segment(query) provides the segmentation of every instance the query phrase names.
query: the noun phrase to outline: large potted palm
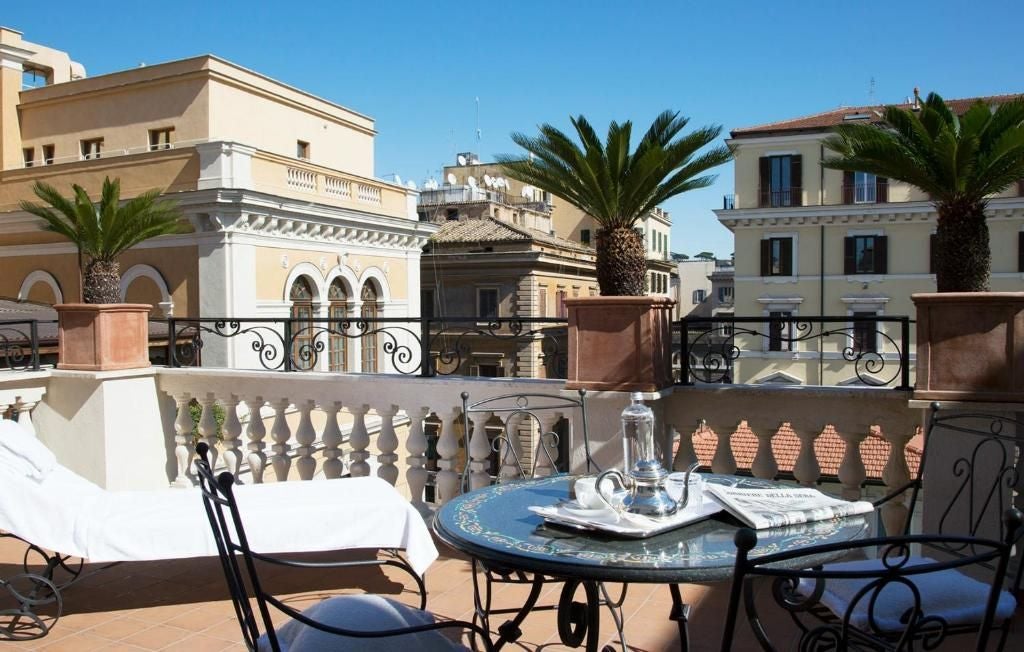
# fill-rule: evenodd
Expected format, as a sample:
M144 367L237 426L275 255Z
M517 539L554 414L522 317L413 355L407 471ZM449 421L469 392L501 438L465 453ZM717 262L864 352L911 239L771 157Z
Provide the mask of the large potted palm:
M74 198L64 198L53 186L38 181L33 188L34 193L46 205L23 201L21 209L45 220L43 229L63 235L78 248L82 303L56 305L59 326L58 345L58 368L95 371L143 367L148 366L148 317L151 305L121 303L119 255L136 244L157 236L181 232L181 215L174 202L159 198L163 190L154 189L121 203L119 180L106 178L103 184L99 203L95 205L82 186L73 184Z
M930 196L937 212L934 258L937 292L912 295L917 311L916 399L944 400L1024 401L1024 292L989 292L991 260L986 212L989 199L1024 178L1024 101L1017 99L994 108L980 100L958 117L937 93L930 93L924 102L913 108L886 107L881 125L851 124L838 126L825 145L837 154L823 164L834 169L872 173L914 185Z
M548 123L540 126L537 138L514 132L511 139L530 154L498 156L506 175L546 191L580 208L600 225L596 235L596 273L602 296L566 299L569 322L569 387L627 391L655 391L671 384L671 299L645 296L647 257L643 236L635 229L637 222L664 201L683 192L709 186L716 178L707 171L732 159L727 146L708 147L720 134L721 126L708 126L683 134L689 119L667 110L655 119L635 149L631 149L632 122L610 124L604 143L583 115L571 119L579 143Z

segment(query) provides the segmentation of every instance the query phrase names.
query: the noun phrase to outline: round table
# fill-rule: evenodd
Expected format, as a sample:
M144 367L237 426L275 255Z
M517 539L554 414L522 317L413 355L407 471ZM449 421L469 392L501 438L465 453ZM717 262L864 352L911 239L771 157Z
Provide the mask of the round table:
M531 506L550 506L568 498L571 477L565 475L489 486L459 496L442 506L435 516L432 527L439 538L453 548L467 554L486 567L497 567L565 580L569 589L568 601L579 582L586 588L589 618L576 626L576 634L586 633L588 651L597 648L597 590L599 582L633 582L669 584L674 605L672 618L679 623L682 646L687 647L685 624L688 608L682 601L677 584L731 579L735 560L734 534L742 525L725 513L644 539L628 539L593 531L578 530L546 524L542 517L527 510ZM864 537L868 530L868 518L864 515L758 531L758 545L750 552L751 557L815 545L848 541ZM704 474L705 482L755 488L777 487L781 483L753 478ZM518 637L518 626L532 605L526 605L511 627L499 628L500 637L497 647ZM819 558L801 558L802 566L835 560L836 554ZM487 613L478 615L487 623ZM477 598L478 612L482 602Z

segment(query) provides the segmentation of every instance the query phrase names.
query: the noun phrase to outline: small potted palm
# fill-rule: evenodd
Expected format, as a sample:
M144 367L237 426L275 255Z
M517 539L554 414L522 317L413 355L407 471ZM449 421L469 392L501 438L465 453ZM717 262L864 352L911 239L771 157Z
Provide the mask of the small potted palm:
M58 368L95 371L132 368L148 366L148 326L149 304L121 304L119 255L136 244L157 236L182 232L181 214L174 202L160 198L162 190L154 189L121 203L119 180L106 178L103 184L99 203L95 205L82 186L73 185L74 198L64 198L53 186L38 181L33 188L35 195L46 205L23 201L21 209L44 220L44 229L62 235L78 248L82 303L57 305L59 328L58 351Z
M684 134L688 119L668 110L656 118L634 150L631 146L632 122L610 124L604 143L583 115L571 119L579 143L548 123L540 126L537 138L514 132L511 139L531 156L507 155L497 157L506 175L548 192L580 208L599 224L596 236L596 270L601 296L566 299L569 322L569 387L625 391L655 391L671 384L671 299L646 296L647 253L643 237L636 228L637 222L661 203L681 193L711 185L716 177L707 172L731 159L731 151L725 146L708 147L721 133L721 126L704 127Z
M1024 292L990 292L991 257L986 212L989 199L1024 178L1024 100L1019 99L993 107L980 100L958 117L937 94L933 93L915 108L886 107L881 125L854 124L840 125L825 145L838 155L824 161L826 168L872 173L915 186L930 196L938 214L933 254L937 292L912 295L917 311L916 399L1024 401Z

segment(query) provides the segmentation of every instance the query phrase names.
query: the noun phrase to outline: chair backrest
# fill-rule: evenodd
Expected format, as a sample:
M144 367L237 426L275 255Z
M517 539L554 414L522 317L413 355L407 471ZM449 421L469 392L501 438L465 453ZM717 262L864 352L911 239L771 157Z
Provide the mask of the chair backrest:
M568 464L568 460L557 460L551 451L562 449L567 456L572 452L560 444L568 443L555 430L546 428L566 419L572 433L581 433L587 474L601 470L592 457L587 420L586 391L581 388L574 397L555 394L533 393L506 394L472 402L468 392L462 392L463 433L467 462L463 470L463 488L467 488L470 471L469 455L474 419L497 417L501 422L500 429L489 442L499 467L495 476L535 477L546 465L552 473L558 472L558 461ZM526 443L533 446L530 468L526 468L518 447L521 443L520 432L524 427L531 434Z
M262 588L256 570L254 558L246 537L233 491L235 479L230 472L222 472L215 477L209 463L209 447L204 441L196 445L197 456L196 468L205 508L213 533L235 611L247 647L251 650L256 650L260 632L260 620L273 650L280 649L268 606L268 595ZM258 609L254 612L250 598L250 590Z
M995 579L1005 574L1013 545L1019 542L1024 515L1012 508L1003 515L1007 536L1001 540L947 535L905 535L807 547L750 558L750 552L758 545L755 531L742 527L735 536L737 555L721 650L732 649L741 598L753 634L764 650L775 650L768 629L759 617L754 577L772 578L771 596L773 603L789 613L799 628L800 641L793 649L918 649L909 642L925 639L924 649L934 649L949 633L978 630L978 650L983 650L995 621L1003 583ZM971 582L970 588L984 595L983 614L975 626L954 628L939 612L939 608L957 609L947 597L958 593L955 581ZM927 557L913 557L911 551L919 547L923 549L959 547L971 552L941 562ZM994 575L986 585L966 575L949 576L951 570L981 565L994 565ZM861 561L847 564L821 564L841 556L862 557L877 548L877 563ZM929 588L937 588L947 595L925 599ZM827 619L818 617L829 606L834 615ZM785 621L774 617L773 629ZM770 592L759 591L764 600Z
M923 488L927 485L928 510L938 516L929 518L925 528L930 534L957 535L1002 539L1006 534L1003 515L1007 509L1014 506L1014 495L1021 491L1021 473L1018 463L1024 451L1024 423L1004 414L942 410L940 403L933 403L924 442L918 475L913 484L910 507L904 534L909 533L912 519ZM1008 580L1019 586L1024 564L1017 563L1016 571ZM956 554L961 551L953 549L946 552Z

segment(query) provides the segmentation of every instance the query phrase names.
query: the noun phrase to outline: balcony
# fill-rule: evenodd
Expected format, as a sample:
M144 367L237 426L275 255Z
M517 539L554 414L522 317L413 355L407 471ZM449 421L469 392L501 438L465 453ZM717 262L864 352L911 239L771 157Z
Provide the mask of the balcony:
M425 515L458 493L460 471L468 461L477 472L492 467L485 428L474 429L467 445L460 436L460 393L467 390L476 400L517 391L558 392L565 389L565 380L341 373L228 369L208 366L91 374L48 369L0 372L0 412L34 429L74 471L95 479L96 470L78 452L83 446L119 469L116 480L140 487L192 486L194 443L203 440L216 451L217 466L237 472L243 482L310 481L344 475L376 475L392 483ZM669 388L655 401L677 469L696 459L713 472L790 479L805 485L820 485L847 498L882 495L903 484L917 468L923 410L908 404L907 390L866 386L823 387L697 383ZM69 590L62 617L44 642L74 649L132 644L142 649L243 649L216 559L127 563L88 578ZM354 574L323 573L301 584L284 572L270 578L297 605L337 592L375 591L414 605L415 595L401 576L378 569L364 569ZM677 626L665 617L671 603L668 591L659 585L631 586L625 608L628 643L640 649L672 649L678 646ZM445 550L428 575L429 607L442 617L467 618L472 610L472 580L468 560ZM692 605L693 640L716 650L728 588L727 584L685 586L686 598ZM521 641L531 649L558 641L553 612L539 612L527 619ZM616 424L627 396L603 391L588 398L591 424ZM615 427L592 427L595 458L602 464L613 465L622 451ZM876 525L892 530L905 518L906 507L897 500L879 513ZM61 441L70 427L62 420L97 407L87 426L76 430L74 448ZM0 562L12 573L24 550L8 539L0 542ZM584 457L570 429L564 464L577 469ZM745 623L739 630L741 646L753 643ZM603 623L607 643L613 643L611 622ZM515 586L498 597L516 599ZM212 334L207 334L204 349L212 350Z
M866 183L844 184L842 187L843 204L863 204L884 203L888 202L888 196L889 184L887 180L879 180Z
M780 207L794 207L803 205L803 198L802 187L798 186L789 186L791 187L768 188L759 188L758 197L758 206L762 208L769 207L773 208Z

